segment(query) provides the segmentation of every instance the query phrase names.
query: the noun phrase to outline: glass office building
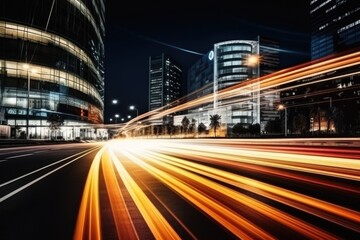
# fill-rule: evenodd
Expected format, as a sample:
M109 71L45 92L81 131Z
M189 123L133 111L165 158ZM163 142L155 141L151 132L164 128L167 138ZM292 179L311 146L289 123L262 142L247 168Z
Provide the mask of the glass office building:
M310 0L310 7L311 29L311 56L313 60L336 53L351 49L360 45L360 2L357 0Z
M60 135L67 139L78 137L86 137L88 129L81 129L81 126L103 122L104 96L104 51L105 23L105 0L86 1L82 0L55 1L49 0L1 0L0 7L0 89L1 122L12 126L12 137L19 137L42 138L49 138L51 134L49 130L49 118L56 116L64 122Z
M157 56L150 56L149 59L149 111L152 111L168 105L181 97L182 77L182 71L180 67L172 58L164 54ZM169 116L162 121L155 123L160 124L169 122L173 117Z

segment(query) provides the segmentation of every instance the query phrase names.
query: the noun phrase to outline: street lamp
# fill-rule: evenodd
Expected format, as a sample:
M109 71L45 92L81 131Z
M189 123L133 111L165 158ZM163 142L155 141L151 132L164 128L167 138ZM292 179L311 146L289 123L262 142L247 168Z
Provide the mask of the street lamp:
M121 116L119 114L115 114L115 124L117 124L117 119Z
M322 99L329 99L329 107L330 105L329 111L327 125L327 132L329 133L331 120L332 116L331 117L332 113L332 97L325 97Z
M285 116L285 136L287 136L287 110L286 106L285 106L282 104L281 103L278 107L278 110L282 111L280 110L282 110L286 111L284 112Z
M247 65L250 66L254 66L258 64L259 62L259 56L257 55L250 55L247 59Z
M127 118L130 119L131 117L131 115L128 115Z
M112 102L112 104L117 104L118 102L118 100L117 99L113 99Z
M133 105L132 105L128 108L131 110L136 110L136 118L138 115L138 109Z
M27 64L24 64L24 69L26 69L27 73L27 105L26 122L26 139L29 139L29 119L30 101L30 84L31 80L30 78L31 74L30 73L36 73L36 71L35 69L31 69L29 68L31 67Z

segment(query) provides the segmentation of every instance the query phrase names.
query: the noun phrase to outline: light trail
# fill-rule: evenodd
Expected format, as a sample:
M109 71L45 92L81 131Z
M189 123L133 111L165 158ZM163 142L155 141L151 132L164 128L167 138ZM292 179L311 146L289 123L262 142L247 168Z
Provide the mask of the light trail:
M111 205L112 215L114 218L118 239L139 239L132 220L128 210L126 206L124 198L122 194L118 183L116 177L109 151L105 151L103 155L102 162L102 166L107 192L109 197L110 205Z
M257 236L263 239L276 239L241 216L237 215L226 207L206 197L206 195L197 188L191 187L174 177L170 174L152 166L144 161L125 151L121 151L125 156L130 159L170 187L182 196L208 214L226 228L230 231L236 236L240 238L247 239L251 239ZM141 157L144 158L144 155Z
M163 154L151 152L145 155L150 157L151 159L164 162L195 173L217 180L272 199L310 213L315 214L330 221L335 222L349 228L356 230L356 225L360 223L357 212L316 199L265 183L224 171L188 161ZM309 230L309 227L304 227L303 224L297 222L294 226L288 226L294 228L302 227ZM339 221L339 217L355 223L344 224L345 221ZM288 217L282 217L279 219L287 219L283 224L287 225ZM336 217L329 217L328 213L332 214ZM311 232L316 232L316 229L311 229ZM266 214L271 211L268 210L263 213ZM221 189L220 185L215 189ZM232 193L231 197L237 195ZM223 193L222 189L218 191ZM248 205L250 206L254 205L253 203ZM322 211L327 212L325 215ZM282 215L278 213L274 215ZM313 238L314 236L307 236Z
M161 214L158 210L148 198L135 181L130 175L113 152L114 151L110 151L111 156L116 169L124 183L132 198L135 202L141 213L148 225L153 234L156 239L181 239L175 231Z
M167 196L161 189L166 188L177 194L180 198L193 206L192 211L198 211L235 237L243 239L277 239L285 237L316 239L337 239L360 235L360 214L356 199L360 200L360 189L356 187L360 180L360 150L356 148L338 149L320 146L273 146L267 141L247 141L246 145L240 140L236 141L232 140L202 139L197 140L188 139L184 140L127 140L110 142L96 156L90 170L81 205L74 239L93 238L101 239L101 227L105 224L100 221L104 205L99 197L99 174L103 173L103 180L107 193L112 217L118 239L140 239L139 229L144 229L134 220L140 214L151 233L157 239L183 239L185 234L193 239L201 238L189 223L188 219L184 218L170 201L164 201ZM128 201L133 202L139 212L129 211ZM337 194L344 195L344 203L337 200ZM328 149L330 156L325 156Z
M100 210L99 197L99 175L100 163L102 155L104 148L101 148L99 152L96 155L90 168L86 182L83 194L76 224L74 236L74 240L87 239L91 240L92 239L100 240L101 238Z
M328 59L322 59L303 64L276 72L256 79L251 79L229 87L217 92L217 99L227 100L231 103L237 103L246 102L253 97L244 97L244 93L252 89L259 89L259 94L266 90L270 90L266 94L278 92L297 87L303 87L307 85L311 85L317 83L330 81L345 76L353 76L358 74L358 72L348 73L333 77L327 77L315 80L308 81L304 83L296 83L299 81L323 74L329 73L354 66L359 65L360 59L360 52L356 52ZM167 115L186 110L195 108L202 105L211 103L214 98L213 94L209 94L187 102L187 97L185 97L161 108L143 114L127 122L121 129L122 132L130 131L139 127L137 124L140 120L146 126L146 122L157 119L160 119ZM324 94L325 93L320 91L313 94L313 96ZM352 88L356 89L360 88L360 85L354 85ZM291 87L285 85L292 83ZM342 89L336 89L336 91L340 91Z
M232 161L252 164L285 169L325 175L335 177L360 181L360 177L358 174L360 170L360 161L353 159L345 159L330 157L326 157L302 155L297 155L286 153L256 151L256 154L251 150L232 148L228 147L214 146L206 147L192 144L190 148L187 144L183 144L171 144L171 148L175 148L179 151L189 156L205 156L211 159L220 159ZM305 163L307 167L303 167ZM166 147L166 144L161 145Z
M226 197L230 198L238 204L247 206L262 214L279 222L284 225L293 229L310 238L318 238L320 237L328 239L337 239L324 231L321 231L314 227L304 222L281 211L275 209L269 206L238 192L209 180L203 177L198 176L199 170L201 173L202 166L197 168L187 167L193 165L181 164L175 164L175 158L162 155L160 158L151 154L141 153L142 158L151 161L157 161L157 164L161 165L166 168L181 175L182 182L186 178L191 179L191 181L196 181L201 187L196 189L196 191L206 193L203 188L208 188L216 192L217 197L222 199ZM244 233L248 229L253 233L255 228L257 231L255 232L257 237L261 236L262 239L271 239L272 237L259 229L254 224L249 222L246 226L242 221L240 226L236 226L236 230L243 228ZM228 183L224 178L214 177L211 171L205 172L204 170L202 175L209 177ZM225 221L217 218L217 215L209 213L208 214L223 225L227 226ZM213 202L208 203L216 209L223 211L223 209ZM237 237L244 238L248 238L252 235L237 235ZM233 233L235 233L233 228L228 229ZM201 204L196 206L202 208ZM232 179L233 181L237 181L237 179ZM231 211L234 215L235 211ZM148 169L149 165L145 167ZM248 191L251 188L247 188ZM258 233L262 233L262 236ZM184 169L189 171L182 170ZM238 219L234 218L238 221Z

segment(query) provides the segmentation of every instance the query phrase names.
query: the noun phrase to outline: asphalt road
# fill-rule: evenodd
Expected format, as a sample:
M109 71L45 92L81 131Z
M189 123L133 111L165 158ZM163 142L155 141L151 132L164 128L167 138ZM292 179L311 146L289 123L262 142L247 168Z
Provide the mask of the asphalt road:
M0 239L360 239L360 150L356 144L343 141L324 145L325 140L318 144L300 143L294 140L279 142L270 141L214 139L152 140L126 140L95 144L72 144L0 149Z
M92 161L100 145L88 144L65 144L63 145L50 145L1 149L0 152L0 239L72 239L78 211L85 182Z

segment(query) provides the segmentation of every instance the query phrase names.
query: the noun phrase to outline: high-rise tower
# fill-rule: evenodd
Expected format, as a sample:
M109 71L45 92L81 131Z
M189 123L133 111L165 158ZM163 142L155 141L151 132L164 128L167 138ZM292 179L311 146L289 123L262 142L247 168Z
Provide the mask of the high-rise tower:
M2 0L0 6L0 103L3 120L14 129L13 136L20 130L28 137L39 138L46 138L50 136L48 118L57 118L64 122L62 135L66 138L73 138L80 135L79 129L74 126L103 122L104 94L104 68L105 0L88 1L78 0L59 1L51 0Z

